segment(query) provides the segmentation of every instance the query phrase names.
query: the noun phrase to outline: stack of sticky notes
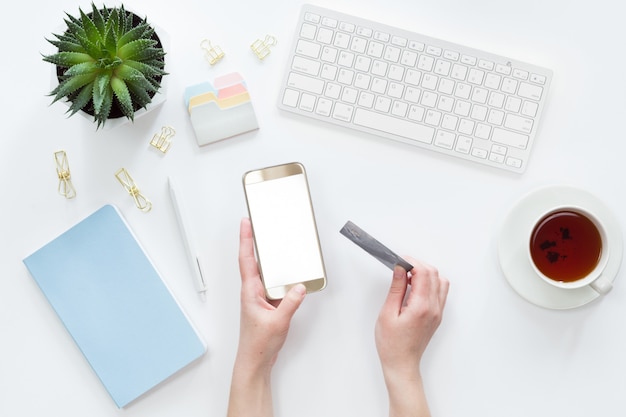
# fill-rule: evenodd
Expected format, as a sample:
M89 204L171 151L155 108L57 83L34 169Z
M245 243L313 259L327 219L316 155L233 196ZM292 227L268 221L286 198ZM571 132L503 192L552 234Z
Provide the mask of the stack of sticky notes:
M248 90L244 81L239 73L235 72L216 78L213 83L206 82L187 87L184 93L184 100L190 116L197 142L201 146L257 129L259 128Z

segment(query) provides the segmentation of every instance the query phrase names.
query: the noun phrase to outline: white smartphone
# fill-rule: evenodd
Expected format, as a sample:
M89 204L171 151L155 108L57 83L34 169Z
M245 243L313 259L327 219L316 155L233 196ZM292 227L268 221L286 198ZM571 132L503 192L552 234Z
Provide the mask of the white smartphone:
M252 227L259 268L268 299L281 299L291 287L299 283L304 284L308 292L318 291L326 287L326 275L306 173L303 164L295 162L251 171L244 174L243 182L247 205Z

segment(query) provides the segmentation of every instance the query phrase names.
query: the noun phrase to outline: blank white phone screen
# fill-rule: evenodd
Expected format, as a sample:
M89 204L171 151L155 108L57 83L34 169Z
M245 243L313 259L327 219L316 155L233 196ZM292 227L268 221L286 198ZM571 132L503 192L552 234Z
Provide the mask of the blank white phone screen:
M305 176L299 174L247 185L246 190L250 214L253 226L258 255L262 271L263 279L267 288L322 278L324 273L312 208L309 197Z

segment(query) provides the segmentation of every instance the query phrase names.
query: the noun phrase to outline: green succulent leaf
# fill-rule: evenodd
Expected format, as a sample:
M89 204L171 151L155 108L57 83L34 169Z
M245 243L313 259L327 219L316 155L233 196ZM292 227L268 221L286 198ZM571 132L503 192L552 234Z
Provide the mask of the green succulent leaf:
M85 74L81 75L77 75L66 79L59 84L51 93L51 95L55 95L53 102L55 102L62 98L67 96L93 81L93 75L89 74Z
M124 80L120 78L116 77L112 77L111 82L111 86L114 94L117 99L121 109L124 114L132 120L134 115L134 111L131 96L129 90Z
M89 54L76 52L60 52L53 55L43 57L44 61L46 61L62 67L70 67L79 64L92 61L93 59Z
M97 64L93 62L86 62L78 64L72 66L66 71L62 74L67 77L71 76L87 74L91 74L94 79L97 68Z
M88 105L88 104L92 98L92 91L94 82L92 82L84 86L76 96L73 100L68 112L70 116L74 114Z
M130 60L126 60L124 63L125 66L131 67L139 71L146 77L154 78L155 77L166 75L165 71L162 70L160 65L151 65L147 63L138 61Z
M79 8L81 17L82 25L85 31L87 38L93 41L94 39L96 42L101 38L101 34L96 26L92 20Z
M98 31L101 35L102 36L105 32L105 27L106 25L105 20L102 14L98 8L96 7L94 3L92 3L92 10L91 15L95 26L97 27Z

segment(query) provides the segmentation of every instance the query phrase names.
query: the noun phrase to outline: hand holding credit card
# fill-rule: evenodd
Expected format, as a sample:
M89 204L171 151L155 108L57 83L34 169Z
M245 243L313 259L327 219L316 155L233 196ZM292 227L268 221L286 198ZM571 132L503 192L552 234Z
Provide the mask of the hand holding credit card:
M412 270L413 266L407 262L384 245L350 221L348 221L339 232L345 236L381 262L386 266L393 270L396 265L400 266L408 272Z

